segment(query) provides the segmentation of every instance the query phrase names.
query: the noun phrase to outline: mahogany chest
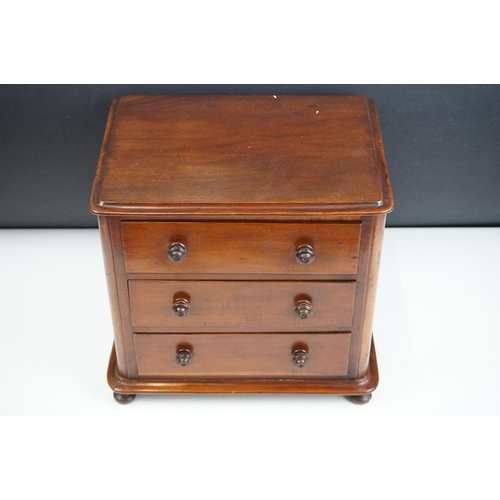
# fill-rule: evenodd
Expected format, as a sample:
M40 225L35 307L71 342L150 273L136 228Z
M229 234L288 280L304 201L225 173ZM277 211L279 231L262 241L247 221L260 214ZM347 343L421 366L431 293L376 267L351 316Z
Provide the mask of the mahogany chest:
M117 402L128 403L139 393L328 393L348 396L353 402L366 403L379 382L372 336L372 321L385 215L394 208L374 101L361 97L312 96L128 96L113 101L90 200L90 210L98 216L114 329L114 342L108 369L108 381Z

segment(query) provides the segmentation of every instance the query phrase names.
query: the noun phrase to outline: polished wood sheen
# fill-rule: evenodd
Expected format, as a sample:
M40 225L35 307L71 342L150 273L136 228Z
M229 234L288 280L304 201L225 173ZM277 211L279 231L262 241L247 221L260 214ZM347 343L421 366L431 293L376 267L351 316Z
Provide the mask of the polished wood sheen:
M105 155L98 169L91 204L92 211L104 215L170 214L193 213L222 213L241 211L253 214L281 211L300 211L308 207L314 210L361 214L388 212L393 207L390 187L380 163L380 153L374 140L374 111L365 97L307 96L165 96L129 96L120 98L113 113Z
M278 96L129 96L113 100L89 205L99 220L115 338L107 378L118 403L128 403L139 393L247 393L340 394L361 405L369 401L379 379L372 334L376 289L386 215L394 208L375 103L362 97Z
M228 331L256 332L263 331L329 331L333 329L349 329L352 321L356 282L329 283L325 282L272 282L258 281L250 282L228 281L172 281L150 280L130 280L129 285L131 312L131 320L133 327L150 327L162 331L174 332L179 331L203 331L207 332ZM179 317L171 312L173 297L180 294L189 297L189 315ZM297 304L300 300L308 302L315 312L302 319L297 312Z
M353 379L345 377L337 378L311 378L297 379L255 378L215 377L208 379L177 377L139 377L129 378L120 373L117 364L116 352L113 344L109 361L107 376L108 384L115 393L131 395L136 394L181 393L213 393L288 394L335 394L346 396L371 394L378 387L379 377L375 348L372 343L369 367L364 377Z
M264 274L355 274L357 270L361 223L302 224L298 223L283 224L267 223L223 223L207 222L201 223L167 222L122 222L122 229L126 269L130 273L241 273ZM314 247L314 261L307 266L298 264L296 255L297 247L306 244ZM166 256L173 241L180 242L186 247L184 260L175 263Z
M371 401L372 396L371 392L370 394L366 394L351 396L347 396L348 400L355 404L361 405L366 404Z
M123 405L131 403L134 400L136 396L135 394L125 394L117 392L114 392L113 395L116 402Z
M226 334L138 334L134 335L139 376L153 377L160 376L201 377L253 377L282 378L337 377L346 375L350 342L350 333L310 334L276 334L270 333L260 334L254 333L248 334L228 333ZM176 361L177 351L187 345L191 346L189 350L192 354L192 362L182 367ZM299 368L293 359L297 346L305 347L310 362Z

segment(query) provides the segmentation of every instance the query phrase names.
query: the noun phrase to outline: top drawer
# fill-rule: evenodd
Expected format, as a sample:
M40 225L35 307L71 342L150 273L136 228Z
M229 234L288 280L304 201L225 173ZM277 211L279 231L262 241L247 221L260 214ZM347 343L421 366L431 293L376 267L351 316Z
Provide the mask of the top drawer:
M198 273L305 274L310 275L333 274L356 274L360 241L361 223L283 223L187 222L122 222L122 230L126 272L132 273L162 273L171 274ZM186 248L185 258L177 262L170 260L168 254L171 243L182 243ZM297 260L297 248L307 244L310 248L303 247L307 264L300 264Z

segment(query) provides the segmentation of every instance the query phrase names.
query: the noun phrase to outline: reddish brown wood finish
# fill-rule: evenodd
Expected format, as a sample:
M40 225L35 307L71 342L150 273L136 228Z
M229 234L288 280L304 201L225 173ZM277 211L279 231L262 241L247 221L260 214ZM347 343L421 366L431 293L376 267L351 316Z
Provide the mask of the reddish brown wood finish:
M250 282L228 281L183 281L129 280L132 325L136 327L150 327L167 332L193 332L242 331L240 332L327 331L351 328L356 282L329 283L325 282L272 282L258 281ZM308 297L313 306L313 313L310 318L301 320L296 316L294 308L296 302ZM177 318L172 312L174 297L188 298L190 305L189 315Z
M355 396L358 403L367 402L379 379L371 333L381 245L386 213L394 207L374 102L359 97L203 96L158 97L131 96L113 102L90 202L91 211L98 214L113 318L115 345L109 365L108 382L121 402L128 402L135 393L170 392L328 393ZM295 262L298 245L311 245L315 257L307 266ZM186 244L186 257L179 263L168 259L169 245L175 242ZM302 321L294 315L299 300L312 304L313 316ZM190 301L184 317L174 316L171 305L175 299ZM176 358L187 366L175 364L175 351L188 338L197 342ZM311 353L297 347L295 360L303 369L292 364L293 341L312 346Z
M247 334L227 333L225 334L138 334L134 335L139 376L154 377L158 376L183 377L233 377L238 378L251 377L280 378L341 377L346 375L350 342L350 333L315 334L307 333L297 334L253 333ZM292 364L292 352L300 346L308 352L310 360L309 364L301 369ZM176 351L184 347L192 351L193 361L187 366L179 366L175 361Z
M363 395L371 394L378 387L379 377L375 349L372 343L369 368L365 376L359 379L337 378L315 378L295 379L285 378L281 379L271 378L237 378L233 377L200 379L199 378L169 377L128 378L121 375L118 371L114 347L111 352L107 376L108 383L115 393L124 394L190 393L198 394L205 393L230 393L273 394L336 394L344 396Z
M354 396L347 396L346 398L351 402L355 404L360 405L366 404L371 401L372 396L371 392L370 394L365 394Z
M123 405L131 403L135 398L137 396L134 394L125 394L117 392L114 392L114 398L118 403Z
M175 214L203 213L210 214L245 213L249 215L301 212L309 213L329 211L340 214L386 213L392 209L393 201L386 173L382 168L375 131L377 124L368 100L364 97L306 96L132 96L121 98L115 108L111 134L98 169L91 202L91 211L100 215Z
M295 274L299 273L308 275L327 274L355 274L357 269L361 223L311 224L289 223L229 223L201 222L197 223L173 222L168 223L156 222L122 222L122 229L126 268L129 273L218 273L285 274ZM311 264L301 265L296 260L295 253L297 246L308 243L314 250L315 258ZM187 247L187 257L180 262L173 262L167 257L169 245L175 242L181 242Z
M369 255L369 260L367 268L367 272L363 279L365 292L361 329L359 340L359 354L356 356L359 361L357 372L357 377L363 377L368 367L372 334L373 317L375 305L376 291L382 246L382 239L386 215L371 218L372 226L371 236L368 247Z
M119 276L119 269L116 271L115 251L119 253L119 245L117 249L113 244L112 231L109 218L99 217L98 219L104 263L107 281L108 293L114 333L117 362L120 367L126 367L126 350L125 346L126 338L123 333L126 327L126 320L124 320L120 306L120 297L123 297L123 293L119 294L118 284ZM121 373L128 374L124 369Z

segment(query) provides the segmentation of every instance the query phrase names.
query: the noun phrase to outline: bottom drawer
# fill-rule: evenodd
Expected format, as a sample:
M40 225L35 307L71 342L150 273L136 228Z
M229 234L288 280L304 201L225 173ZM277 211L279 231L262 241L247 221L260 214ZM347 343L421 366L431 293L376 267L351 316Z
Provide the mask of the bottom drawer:
M216 377L315 378L341 377L347 375L351 333L328 333L314 334L310 333L248 334L228 333L224 334L134 334L138 372L138 376L151 377L165 376L186 377Z

